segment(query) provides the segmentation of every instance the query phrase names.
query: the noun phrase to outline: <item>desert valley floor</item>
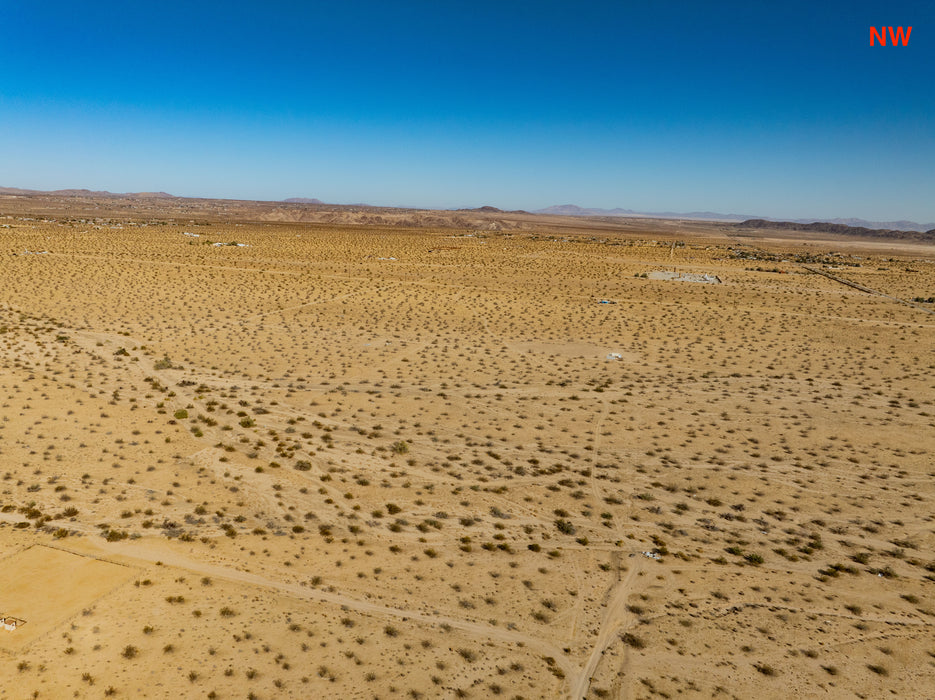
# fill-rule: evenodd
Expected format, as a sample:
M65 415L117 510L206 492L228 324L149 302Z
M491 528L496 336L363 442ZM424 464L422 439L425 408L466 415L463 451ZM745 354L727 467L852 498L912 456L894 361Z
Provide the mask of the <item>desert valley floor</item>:
M0 697L419 698L932 697L935 684L935 317L932 303L900 303L935 295L935 246L919 243L742 236L716 225L681 228L646 222L619 230L548 221L504 229L197 220L56 214L0 216L0 613L15 629L0 628ZM661 270L710 276L712 283L646 277ZM890 296L864 292L812 271L818 269Z

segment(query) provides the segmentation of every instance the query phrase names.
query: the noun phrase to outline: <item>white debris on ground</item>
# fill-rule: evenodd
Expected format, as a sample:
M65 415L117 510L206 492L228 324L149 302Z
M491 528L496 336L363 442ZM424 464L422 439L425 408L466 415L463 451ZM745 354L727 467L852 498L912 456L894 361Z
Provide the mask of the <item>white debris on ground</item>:
M195 233L191 232L183 232L183 234L182 235L195 238L200 237L200 234Z
M249 247L249 245L244 243L240 243L232 242L228 243L220 242L216 242L212 244L215 247Z
M19 255L36 255L49 254L49 250L37 251L33 251L25 250Z
M606 357L607 360L622 360L623 358L622 354L621 353L611 352L613 353L609 353Z
M693 273L683 273L672 271L654 271L648 273L647 278L655 280L670 280L696 282L715 284L721 284L722 280L718 276L705 273L701 274Z
M661 558L659 554L655 552L647 551L642 552L642 553L645 557L657 560L660 560Z
M398 259L395 257L378 257L377 260L392 261L394 261Z

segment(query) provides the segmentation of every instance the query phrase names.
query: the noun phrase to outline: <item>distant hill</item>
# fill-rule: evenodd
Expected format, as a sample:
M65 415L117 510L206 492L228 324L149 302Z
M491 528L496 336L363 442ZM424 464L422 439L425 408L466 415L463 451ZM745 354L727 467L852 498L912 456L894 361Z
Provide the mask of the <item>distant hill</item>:
M175 196L165 192L112 193L108 191L93 191L86 189L66 189L51 191L45 191L4 187L0 187L0 194L24 196L35 196L39 195L67 197L102 197L125 198L175 198Z
M133 193L126 195L121 196L128 196L142 198L160 198L158 199L167 198L176 198L175 195L168 193L160 191L161 192L145 192Z
M616 208L612 209L584 208L571 204L551 206L532 213L571 216L608 217L618 216L625 217L677 218L702 220L743 222L753 220L802 224L817 223L839 224L852 227L862 227L874 230L895 230L925 232L935 227L935 223L922 224L905 220L885 222L877 222L854 218L815 219L817 218L784 220L775 219L768 217L729 213L729 214L706 211L680 212L642 212L630 209Z
M571 216L618 216L639 215L633 210L617 208L613 209L585 208L571 204L564 205L556 205L548 207L544 209L536 210L532 213Z
M864 227L874 229L904 230L925 232L931 229L935 228L935 222L924 224L906 220L882 222L877 222L854 218L835 218L833 219L796 219L791 221L798 223L808 223L813 222L820 223L841 224L853 227Z
M935 241L935 228L924 232L913 230L881 229L872 229L861 226L851 226L839 223L823 222L804 223L795 221L775 221L760 219L751 219L734 225L739 228L753 229L792 230L878 238L907 239Z
M504 213L504 210L488 205L479 207L473 208L465 208L457 209L454 211L475 212L498 213Z
M301 204L305 204L320 205L325 203L316 198L310 198L298 197L296 198L290 198L282 200L284 203Z
M616 208L612 209L590 208L584 208L571 204L550 206L544 209L536 210L532 213L571 216L606 217L635 217L658 218L679 218L703 220L715 220L738 221L751 218L749 215L727 214L706 211L686 212L641 212L630 209Z

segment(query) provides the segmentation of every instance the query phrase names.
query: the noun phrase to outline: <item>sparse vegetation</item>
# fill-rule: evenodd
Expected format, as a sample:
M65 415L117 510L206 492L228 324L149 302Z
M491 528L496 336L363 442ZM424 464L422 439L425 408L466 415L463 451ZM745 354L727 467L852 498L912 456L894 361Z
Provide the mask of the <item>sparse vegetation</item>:
M154 224L143 211L122 209L122 215L57 216L0 232L5 259L0 310L0 484L0 553L10 565L0 579L9 610L29 610L38 596L54 610L55 626L35 616L5 639L36 639L4 661L9 676L50 696L86 692L133 697L142 667L178 695L334 697L555 697L580 690L582 696L743 697L780 693L787 682L832 694L913 697L932 664L926 635L902 635L934 617L927 595L935 570L925 547L933 496L932 338L923 310L863 294L800 269L796 255L848 268L842 272L905 300L934 288L925 255L818 242L726 240L717 225L700 224L676 246L658 221L558 231L531 217L511 231L419 227L407 226L205 220L190 211ZM645 271L669 266L716 271L729 285L654 280ZM57 248L47 259L19 258L31 236ZM675 669L676 659L707 659L702 676ZM250 248L203 245L211 232L214 241L249 240ZM769 260L768 269L748 269L751 258ZM1 215L28 203L12 197Z

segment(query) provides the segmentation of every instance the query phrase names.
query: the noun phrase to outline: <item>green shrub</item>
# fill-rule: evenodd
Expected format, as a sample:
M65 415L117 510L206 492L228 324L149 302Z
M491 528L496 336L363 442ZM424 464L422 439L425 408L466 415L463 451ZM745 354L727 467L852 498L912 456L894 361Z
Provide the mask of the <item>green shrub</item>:
M567 535L571 535L575 534L576 530L570 521L563 519L559 519L555 521L556 528L562 533Z

